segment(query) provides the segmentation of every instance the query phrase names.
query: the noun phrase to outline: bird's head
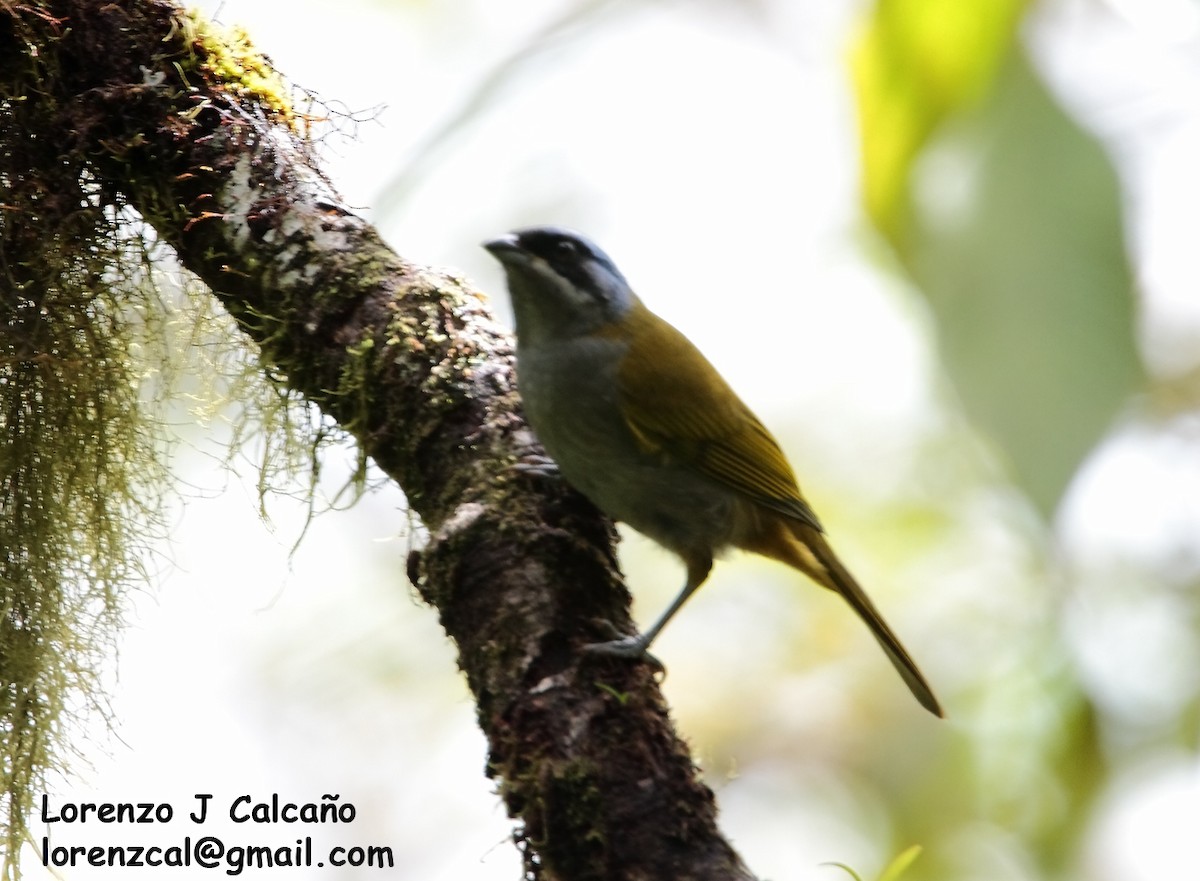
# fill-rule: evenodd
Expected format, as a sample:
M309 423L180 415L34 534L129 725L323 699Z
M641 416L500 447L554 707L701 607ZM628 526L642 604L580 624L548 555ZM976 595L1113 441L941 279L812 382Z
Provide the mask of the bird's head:
M625 278L606 254L584 236L563 228L543 226L518 230L485 242L484 246L504 267L516 319L518 338L524 345L593 334L622 321L638 301Z

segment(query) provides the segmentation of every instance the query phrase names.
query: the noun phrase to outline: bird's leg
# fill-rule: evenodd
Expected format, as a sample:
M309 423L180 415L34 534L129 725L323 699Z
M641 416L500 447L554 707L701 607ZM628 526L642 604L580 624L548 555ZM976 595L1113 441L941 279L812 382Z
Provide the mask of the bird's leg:
M671 604L646 632L604 642L591 644L584 647L584 651L597 654L604 654L635 659L645 657L651 658L658 667L663 666L647 653L648 648L675 614L708 577L713 562L710 554L702 554L687 560L687 580L683 588Z

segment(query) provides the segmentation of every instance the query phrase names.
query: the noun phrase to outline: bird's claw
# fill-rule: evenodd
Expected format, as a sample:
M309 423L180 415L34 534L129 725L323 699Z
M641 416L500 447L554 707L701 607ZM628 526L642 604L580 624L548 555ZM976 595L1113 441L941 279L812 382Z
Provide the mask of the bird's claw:
M555 461L547 456L532 453L523 455L511 466L512 470L520 474L543 478L557 478L561 476L559 467Z
M611 656L644 661L653 669L656 675L665 677L666 669L662 662L656 657L647 651L647 642L643 636L637 635L629 635L598 643L592 643L584 646L583 651L590 654ZM603 622L609 631L616 633L615 627L609 622Z

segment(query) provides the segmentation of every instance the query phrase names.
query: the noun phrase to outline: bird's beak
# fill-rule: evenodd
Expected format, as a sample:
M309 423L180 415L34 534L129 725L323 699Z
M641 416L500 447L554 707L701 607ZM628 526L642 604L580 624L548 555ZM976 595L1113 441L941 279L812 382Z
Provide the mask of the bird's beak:
M518 236L513 233L507 233L482 243L483 247L498 259L503 262L506 256L522 254L523 250L520 246Z

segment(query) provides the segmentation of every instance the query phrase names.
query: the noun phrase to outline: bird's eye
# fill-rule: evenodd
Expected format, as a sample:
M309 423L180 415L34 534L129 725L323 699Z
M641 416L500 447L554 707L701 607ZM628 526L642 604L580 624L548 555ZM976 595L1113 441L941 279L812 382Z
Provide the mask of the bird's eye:
M560 255L572 257L576 255L577 251L575 243L567 239L563 239L557 243L556 248Z

